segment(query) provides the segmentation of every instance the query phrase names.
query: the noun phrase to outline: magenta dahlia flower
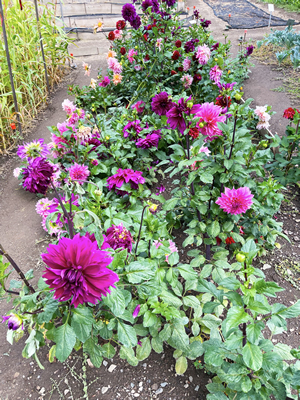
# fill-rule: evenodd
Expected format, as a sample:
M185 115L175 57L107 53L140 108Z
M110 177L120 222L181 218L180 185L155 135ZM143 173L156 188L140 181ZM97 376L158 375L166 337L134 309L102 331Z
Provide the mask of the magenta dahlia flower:
M24 189L30 192L35 193L45 194L51 181L51 178L54 172L53 166L47 161L40 157L28 160L28 165L22 169L23 179L23 185Z
M19 146L17 153L18 156L23 159L26 158L47 157L47 156L50 152L48 146L44 143L44 139L42 138L29 143L23 143L23 146Z
M111 82L109 77L107 76L106 76L99 82L99 86L101 87L105 87L109 85L110 83Z
M250 208L253 203L252 198L254 197L251 193L249 187L242 187L237 189L233 189L225 188L225 193L221 193L221 197L218 198L216 202L226 213L234 215L245 213Z
M136 146L139 148L147 149L153 147L158 147L158 144L161 137L161 131L159 130L155 130L150 134L149 134L144 138L139 139L136 143Z
M69 168L66 169L69 171L70 179L71 181L75 181L79 183L79 184L83 184L84 182L90 174L90 172L87 166L75 163Z
M145 108L145 104L144 101L141 100L135 103L135 104L131 106L131 108L136 110L138 114L139 114L143 112Z
M95 304L110 292L110 287L115 287L114 285L119 279L118 275L106 267L111 263L113 259L109 257L107 252L98 249L97 242L92 242L89 238L76 234L73 239L65 238L61 238L57 245L50 244L47 249L48 253L40 255L47 266L43 275L48 285L55 291L54 298L60 301L66 301L72 298L71 303L75 308L80 304L88 302Z
M200 109L201 105L193 105L192 108L188 107L188 103L191 99L191 96L187 99L181 98L178 102L178 104L174 103L172 107L167 113L168 120L167 121L172 129L176 129L177 128L183 135L186 128L186 124L184 116L193 114L197 113Z
M141 184L145 183L145 179L142 176L142 172L138 171L134 171L131 169L118 169L117 173L107 179L108 187L109 190L115 190L118 194L123 195L127 194L127 192L119 190L116 188L121 188L124 183L130 183L131 187L131 189L135 190L138 189L138 184L141 183Z
M131 134L131 132L135 132L138 135L142 130L142 128L140 124L141 122L140 120L137 120L133 121L129 121L125 126L123 129L123 136L126 138L130 136Z
M220 82L220 78L221 78L223 72L219 66L217 65L216 65L210 70L209 75L211 80L216 83L216 84Z
M115 250L120 248L125 249L127 249L130 253L132 249L132 247L133 239L131 234L130 231L125 228L122 223L121 224L117 226L113 225L109 228L107 229L106 236L106 241L109 245L111 248Z
M6 321L8 321L8 329L14 331L20 328L20 326L22 330L24 329L23 324L23 319L16 314L12 313L10 315L6 316L2 316L2 323Z
M198 120L197 125L202 134L206 136L206 141L211 141L218 136L222 136L222 131L218 128L217 123L219 122L223 122L227 119L225 115L220 115L222 111L222 107L218 106L213 103L204 103L196 114L196 117L199 117L199 122Z
M173 105L173 103L171 99L169 99L169 96L167 92L162 92L157 94L152 98L152 100L151 105L152 109L156 114L161 116L166 114L171 108Z
M133 314L133 318L136 318L138 315L140 311L141 306L140 305L140 304L136 306L134 310L132 316Z

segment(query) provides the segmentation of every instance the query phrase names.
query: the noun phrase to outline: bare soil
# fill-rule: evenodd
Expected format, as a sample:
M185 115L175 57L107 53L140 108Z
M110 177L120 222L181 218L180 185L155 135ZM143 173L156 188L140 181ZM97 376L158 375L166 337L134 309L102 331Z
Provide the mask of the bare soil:
M87 366L86 377L83 368L83 359L81 354L72 354L66 363L49 363L47 346L39 352L39 358L45 369L41 370L32 359L23 359L21 355L24 344L24 338L12 347L5 339L7 329L5 325L0 324L0 371L1 377L0 400L55 399L69 399L78 400L84 398L83 387L88 386L89 399L112 400L116 399L131 400L138 398L146 400L155 399L169 400L198 399L205 399L207 393L205 387L209 378L202 370L196 370L191 361L184 376L177 376L174 370L174 361L171 348L165 347L163 355L152 353L150 357L136 367L131 367L117 356L98 369ZM35 211L36 197L20 188L17 181L11 173L20 164L15 152L9 155L0 159L0 242L25 272L33 267L37 278L41 276L43 269L40 259L40 253L45 251L48 240L42 228L40 218ZM286 200L277 216L278 220L283 222L284 230L290 238L291 244L279 239L282 248L275 250L263 258L261 265L268 279L276 282L287 290L280 293L276 300L288 305L294 303L300 296L297 283L300 277L297 267L300 262L300 199L298 190L290 190L285 193ZM278 74L267 65L256 62L250 77L244 84L246 98L255 98L253 105L261 105L270 104L277 113L271 120L271 131L283 135L287 121L282 118L283 110L291 106L291 99L284 93L269 90L278 86ZM71 98L67 93L67 87L70 83L89 84L91 78L96 78L99 67L105 65L105 55L96 60L91 59L92 70L91 77L83 77L81 61L77 61L78 69L72 72L52 96L46 109L33 124L32 129L26 138L26 142L42 137L47 141L51 140L47 127L63 121L66 116L60 105L65 98ZM224 40L225 33L231 41L233 46L233 54L237 54L239 37L244 34L243 30L224 31L225 23L214 16L212 9L198 0L194 2L189 0L187 5L192 9L193 5L200 8L202 16L212 21L213 36L219 41ZM273 341L286 343L294 347L300 346L300 327L299 320L291 320L288 324L289 333L273 337ZM261 28L247 33L247 37L255 41L262 38L269 28ZM0 305L0 315L5 315L12 306L2 301ZM176 231L176 241L179 249L185 237L184 233ZM284 18L291 17L295 19L295 14L280 11L280 16ZM188 260L186 248L181 261ZM263 8L263 3L257 5Z

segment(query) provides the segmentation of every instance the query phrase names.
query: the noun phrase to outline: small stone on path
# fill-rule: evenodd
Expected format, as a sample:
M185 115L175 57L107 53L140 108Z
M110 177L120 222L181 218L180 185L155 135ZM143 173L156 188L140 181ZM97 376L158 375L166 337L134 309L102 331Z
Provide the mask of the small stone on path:
M113 364L112 363L108 369L108 372L113 372L117 366Z

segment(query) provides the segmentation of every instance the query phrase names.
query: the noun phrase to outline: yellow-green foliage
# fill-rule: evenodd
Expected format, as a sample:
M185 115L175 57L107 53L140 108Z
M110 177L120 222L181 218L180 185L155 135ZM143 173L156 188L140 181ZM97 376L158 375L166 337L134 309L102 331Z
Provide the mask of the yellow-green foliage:
M32 118L36 116L39 107L46 101L47 91L41 50L39 42L39 36L34 4L30 2L23 2L23 8L21 12L18 0L4 0L3 6L8 43L20 116L23 127L27 126ZM52 6L39 5L40 24L49 79L51 87L60 80L63 74L65 62L68 55L68 45L70 40L61 28L57 27ZM16 117L12 94L1 24L0 25L0 147L6 149L14 143L13 132L9 125L16 121Z

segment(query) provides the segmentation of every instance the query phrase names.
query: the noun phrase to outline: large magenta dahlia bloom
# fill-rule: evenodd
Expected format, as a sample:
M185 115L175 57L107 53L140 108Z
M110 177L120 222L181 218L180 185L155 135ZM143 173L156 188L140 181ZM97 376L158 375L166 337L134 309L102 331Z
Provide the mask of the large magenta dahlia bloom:
M125 228L122 223L121 224L117 226L113 225L109 228L108 229L106 233L106 241L110 246L111 248L115 250L119 248L126 249L130 252L131 252L133 239L131 234L130 231Z
M47 249L48 253L41 254L42 259L47 265L46 270L43 275L48 285L55 291L54 298L60 301L66 301L72 298L71 303L75 308L80 304L88 302L95 304L110 292L110 287L115 287L114 285L119 279L118 275L106 267L114 260L106 252L98 249L97 241L93 242L87 237L76 234L73 239L65 238L61 238L57 245L51 244Z
M145 179L142 176L142 172L140 171L135 171L131 169L118 169L117 173L107 179L108 187L109 190L115 190L117 194L124 195L128 193L125 191L119 190L116 188L121 188L124 183L130 183L131 187L131 189L135 190L138 189L138 184L141 183L141 184L145 183Z
M54 172L54 167L47 161L40 157L28 160L28 165L22 169L23 179L23 185L24 189L30 192L35 193L45 194L50 184L51 178Z
M196 117L200 117L197 125L202 134L206 136L206 141L211 141L218 136L222 136L222 131L218 128L217 123L220 122L225 122L226 116L224 115L220 115L222 111L222 107L218 106L213 103L204 103L196 114Z
M250 208L253 203L252 198L254 197L251 193L249 187L242 187L237 189L233 189L225 188L225 193L221 193L221 197L218 198L216 202L226 213L235 215L244 213Z
M158 144L161 137L161 131L159 130L154 130L144 138L139 139L136 143L136 146L139 148L147 149L153 147L158 147Z

